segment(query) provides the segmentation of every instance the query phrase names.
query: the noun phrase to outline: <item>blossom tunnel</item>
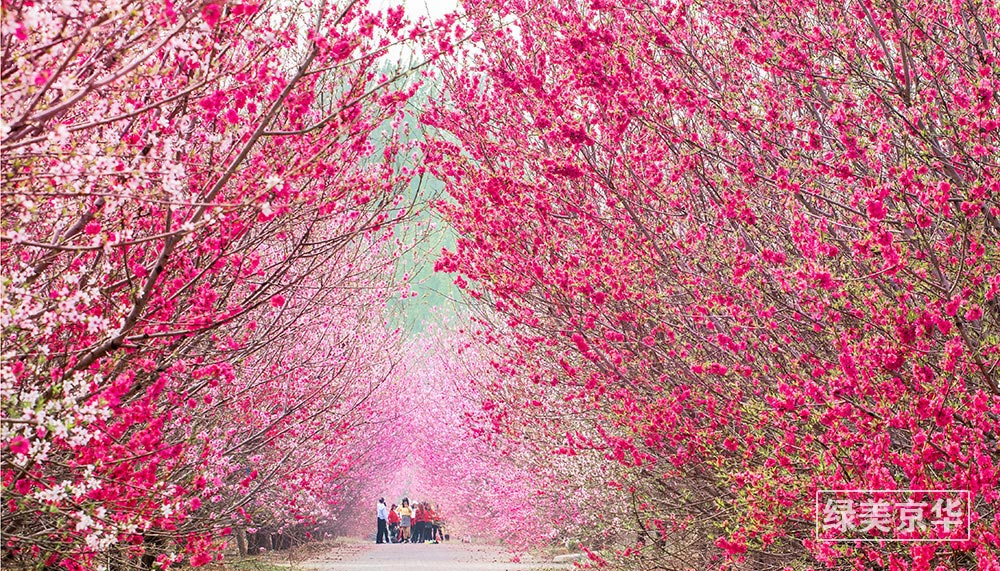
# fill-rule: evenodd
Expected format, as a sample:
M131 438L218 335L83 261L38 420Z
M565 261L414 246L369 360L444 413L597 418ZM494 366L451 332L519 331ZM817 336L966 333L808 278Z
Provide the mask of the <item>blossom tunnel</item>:
M1000 58L1000 13L995 1L466 0L453 11L425 18L406 6L358 0L3 1L0 244L2 564L24 569L148 569L225 563L226 550L246 553L334 535L374 533L374 500L407 497L435 502L454 534L521 550L565 545L588 553L588 565L624 569L1000 569L1000 270Z

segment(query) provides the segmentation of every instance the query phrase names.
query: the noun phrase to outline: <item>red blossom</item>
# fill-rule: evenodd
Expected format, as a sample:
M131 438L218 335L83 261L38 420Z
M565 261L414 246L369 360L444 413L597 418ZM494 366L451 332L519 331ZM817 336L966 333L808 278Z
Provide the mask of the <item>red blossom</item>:
M201 12L202 17L209 26L214 28L217 24L222 14L222 9L217 3L208 3L202 7Z
M15 454L25 455L29 453L30 447L30 443L28 439L22 436L15 436L8 444L9 450Z

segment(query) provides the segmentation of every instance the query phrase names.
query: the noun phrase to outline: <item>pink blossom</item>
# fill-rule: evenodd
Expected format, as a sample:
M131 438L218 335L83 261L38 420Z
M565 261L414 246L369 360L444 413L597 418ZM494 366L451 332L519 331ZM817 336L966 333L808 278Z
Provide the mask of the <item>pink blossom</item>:
M30 448L30 443L28 439L23 436L18 435L11 440L8 445L11 452L15 454L24 455L28 455Z
M982 308L977 305L973 305L966 313L964 318L968 321L978 321L982 318L983 314Z
M218 4L212 3L208 3L202 7L201 13L202 17L209 26L214 28L217 24L222 14L222 9Z

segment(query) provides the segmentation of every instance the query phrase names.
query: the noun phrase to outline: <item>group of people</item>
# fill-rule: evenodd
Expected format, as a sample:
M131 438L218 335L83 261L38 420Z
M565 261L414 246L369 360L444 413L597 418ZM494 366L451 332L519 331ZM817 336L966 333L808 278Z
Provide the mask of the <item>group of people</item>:
M443 520L440 516L437 507L432 505L428 502L413 502L412 507L408 498L404 497L399 507L395 504L387 507L384 498L379 498L376 509L377 513L377 526L376 543L437 543L448 538Z

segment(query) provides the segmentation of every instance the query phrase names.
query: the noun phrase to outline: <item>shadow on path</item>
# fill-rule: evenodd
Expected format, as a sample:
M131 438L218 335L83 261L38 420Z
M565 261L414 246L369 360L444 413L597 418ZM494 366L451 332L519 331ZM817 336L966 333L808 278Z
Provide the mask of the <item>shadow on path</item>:
M474 544L443 543L439 544L370 544L360 552L344 553L336 549L328 554L321 555L300 566L300 568L318 571L406 571L424 570L447 571L513 571L568 570L573 566L546 562L511 562L512 555L500 547Z

